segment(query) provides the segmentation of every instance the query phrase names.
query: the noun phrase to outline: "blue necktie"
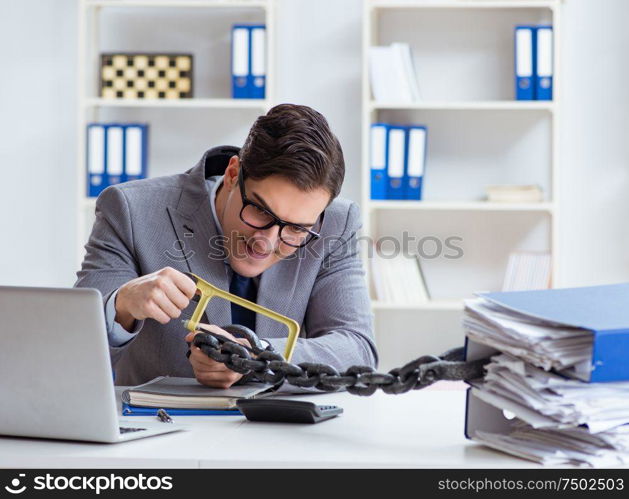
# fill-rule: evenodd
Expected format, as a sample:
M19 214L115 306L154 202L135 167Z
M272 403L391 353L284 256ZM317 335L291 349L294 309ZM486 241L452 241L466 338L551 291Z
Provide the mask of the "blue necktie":
M233 273L230 285L230 292L238 296L253 302L256 302L257 296L257 290L253 278L244 277L234 272ZM247 327L253 331L255 331L255 324L256 314L255 312L242 307L234 303L231 303L232 324L239 324Z

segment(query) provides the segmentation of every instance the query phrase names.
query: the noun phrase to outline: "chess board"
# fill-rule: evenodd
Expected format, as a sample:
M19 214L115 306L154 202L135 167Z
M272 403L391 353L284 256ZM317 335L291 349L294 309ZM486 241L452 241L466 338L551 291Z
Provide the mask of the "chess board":
M100 93L102 98L121 99L176 99L193 97L193 58L191 54L105 53L101 55L100 82Z

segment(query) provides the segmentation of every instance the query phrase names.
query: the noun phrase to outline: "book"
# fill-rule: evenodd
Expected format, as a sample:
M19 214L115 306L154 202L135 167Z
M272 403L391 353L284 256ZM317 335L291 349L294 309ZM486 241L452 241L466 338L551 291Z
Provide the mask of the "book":
M387 46L374 46L369 48L369 71L371 88L374 100L380 102L411 102L418 101L421 97L415 69L413 64L410 46L405 43L394 43Z
M506 202L517 203L540 202L543 200L543 194L541 188L536 185L490 185L486 187L487 201L492 202Z
M159 376L144 384L129 388L122 393L122 403L140 407L190 409L232 409L236 407L236 401L241 398L250 398L257 397L270 393L273 385L261 383L253 383L233 386L227 389L212 388L201 384L194 378Z
M421 267L419 255L408 256L404 255L391 256L383 255L375 249L371 264L374 289L377 300L387 303L406 305L413 305L426 302L430 299Z
M503 284L502 291L519 291L541 289L546 289L550 287L551 279L551 257L549 253L545 252L512 252L509 256L508 263Z

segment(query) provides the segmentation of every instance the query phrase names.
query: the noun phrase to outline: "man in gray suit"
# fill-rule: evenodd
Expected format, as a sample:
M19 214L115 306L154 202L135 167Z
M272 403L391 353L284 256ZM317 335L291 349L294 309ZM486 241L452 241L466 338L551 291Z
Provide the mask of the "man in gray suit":
M192 272L218 286L288 316L302 325L292 362L323 362L342 370L356 364L375 366L378 360L372 334L372 320L362 265L358 256L356 234L360 226L358 206L338 197L344 176L344 161L341 147L324 117L310 107L282 104L256 119L242 149L226 146L208 150L196 166L183 174L136 181L109 187L97 199L95 221L75 287L99 288L103 296L111 355L118 385L137 385L160 375L196 377L199 382L213 387L229 387L242 377L206 356L196 347L185 357L193 334L184 329L179 319L190 317L194 304L195 284L182 272ZM220 327L234 322L248 326L278 351L283 354L287 333L284 326L217 297L209 302L204 319L211 331L234 338Z

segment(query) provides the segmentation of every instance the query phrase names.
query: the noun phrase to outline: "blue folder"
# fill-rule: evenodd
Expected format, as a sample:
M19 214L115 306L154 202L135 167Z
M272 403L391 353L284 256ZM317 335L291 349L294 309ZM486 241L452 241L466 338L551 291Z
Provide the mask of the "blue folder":
M232 27L232 46L231 55L232 77L232 98L238 99L241 98L250 98L251 75L250 70L251 65L250 56L251 43L250 30L248 25L237 24Z
M387 175L388 179L387 190L387 199L392 200L402 200L406 199L406 186L408 183L408 177L406 172L407 152L407 127L398 125L389 125L387 136Z
M86 160L87 180L87 195L90 197L96 197L108 186L106 172L106 159L107 141L106 128L103 124L91 123L87 126L86 135Z
M208 409L194 409L172 408L162 408L171 416L198 416L215 415L238 416L243 414L237 409L228 410ZM124 402L122 404L122 416L156 416L159 409L154 408L135 406Z
M593 331L592 369L589 382L601 382L629 380L629 283L618 284L588 287L509 292L485 293L480 296L502 306L531 317L558 324Z
M248 94L251 99L264 99L266 92L266 27L263 23L259 25L250 25L249 28L249 74L247 80Z
M553 97L553 31L552 26L548 25L538 26L536 30L536 89L536 96L537 100L543 100L550 101Z
M130 123L123 124L124 134L124 165L123 182L147 178L148 174L148 125L141 123Z
M423 181L426 158L426 146L427 128L424 126L413 125L408 127L406 152L405 199L418 201L422 200L422 193Z
M389 125L385 123L375 123L371 125L370 134L370 170L371 174L370 191L372 200L383 200L387 199L387 188L388 184L387 165L387 137Z
M536 68L536 26L521 25L515 27L514 43L515 77L515 94L516 100L535 100L536 80L535 82Z
M148 125L143 123L91 123L87 125L86 146L87 191L88 197L97 197L108 186L128 181L146 178L148 174Z

